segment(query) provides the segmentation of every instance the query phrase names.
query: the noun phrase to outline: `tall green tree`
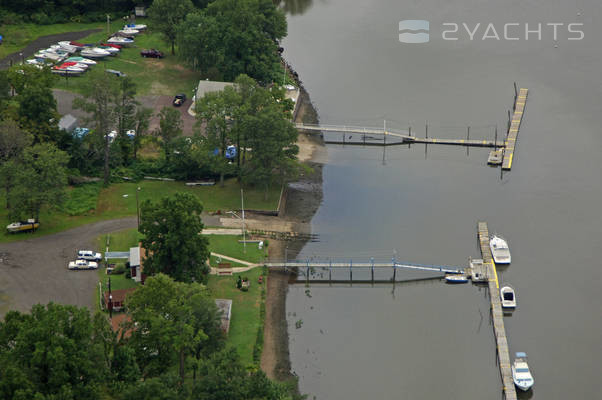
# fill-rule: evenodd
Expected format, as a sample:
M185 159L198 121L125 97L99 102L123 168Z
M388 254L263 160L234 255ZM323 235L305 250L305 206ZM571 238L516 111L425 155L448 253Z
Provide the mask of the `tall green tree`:
M133 331L131 341L135 348L146 375L152 377L172 365L177 365L182 383L186 373L186 358L193 355L200 359L200 349L204 348L204 343L213 343L209 347L214 351L218 349L222 334L218 327L220 319L216 305L209 295L205 286L197 283L184 283L175 281L167 275L159 274L147 279L144 286L128 296L127 304L132 320Z
M15 184L10 192L11 202L11 216L18 218L24 217L39 219L40 212L43 207L56 207L64 201L66 193L67 177L66 166L69 160L68 155L51 143L39 143L24 150L22 160L15 178Z
M225 157L227 147L232 138L232 128L234 124L236 113L240 105L241 98L235 88L231 87L227 87L222 91L208 93L201 99L196 102L195 109L197 121L197 127L203 127L207 138L208 145L213 149L217 149L217 153L212 162L216 173L220 175L220 185L224 187L224 177L228 168L228 161Z
M31 313L25 314L14 311L7 313L4 322L0 322L0 397L6 399L81 399L92 400L100 398L99 384L103 383L107 372L102 361L102 350L94 338L94 331L89 311L85 308L50 303L46 306L36 305L32 308Z
M152 118L153 112L152 108L142 107L138 107L136 111L135 118L135 128L136 134L133 141L133 158L137 160L137 154L142 144L142 138L146 136L148 132L150 124L150 119Z
M32 141L31 135L21 129L14 120L7 119L0 122L0 182L4 189L6 202L6 208L10 210L10 192L15 183L16 176L19 169L18 166L22 160L22 154L25 148L31 145Z
M190 282L204 282L209 269L206 262L209 257L208 240L200 234L204 226L201 220L202 204L196 196L188 193L177 193L171 197L165 197L154 204L148 200L141 205L141 217L140 230L143 235L142 244L147 251L147 257L144 261L145 272L149 275L160 273L167 274L177 281Z
M179 24L185 19L186 15L194 10L194 6L190 0L154 0L151 6L148 10L148 14L153 28L160 32L171 46L171 53L175 55L175 43Z
M257 115L250 115L245 118L245 129L249 131L249 145L252 150L250 159L245 166L247 172L245 178L247 182L263 187L266 199L270 188L275 182L281 183L294 174L296 167L295 159L299 149L296 143L298 132L290 120L283 118L282 109L275 104L262 109Z
M114 125L115 115L114 99L118 96L119 91L117 77L100 71L92 71L88 80L84 82L83 86L84 92L83 97L74 98L73 107L87 112L92 115L91 120L94 124L95 128L94 134L98 136L103 144L104 162L104 184L108 186L110 179L110 148L111 141L108 135L111 129Z
M275 71L279 70L278 40L286 36L287 30L286 18L282 10L275 6L272 0L215 0L209 4L205 10L188 15L185 22L179 26L178 42L181 58L193 67L200 69L202 73L211 75L218 74L212 78L232 81L240 74L244 73L259 81L267 83L273 80Z
M116 127L117 135L116 142L120 149L122 158L125 165L129 164L129 158L133 148L132 139L126 135L126 131L135 128L137 121L137 108L140 104L136 99L136 83L129 77L122 77L118 82L117 86L116 97L113 101L114 105L114 112L116 119Z
M172 152L171 145L174 139L175 139L182 135L182 118L179 110L169 107L163 107L159 114L159 127L155 134L157 136L161 138L165 157L166 163L169 164Z

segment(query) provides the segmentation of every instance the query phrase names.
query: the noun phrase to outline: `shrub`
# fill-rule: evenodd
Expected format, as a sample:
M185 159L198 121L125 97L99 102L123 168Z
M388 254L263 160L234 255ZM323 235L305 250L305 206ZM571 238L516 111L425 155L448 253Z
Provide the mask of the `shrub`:
M90 183L73 187L68 193L67 198L61 208L62 211L71 216L80 215L84 215L88 212L96 208L98 198L101 188L101 183Z

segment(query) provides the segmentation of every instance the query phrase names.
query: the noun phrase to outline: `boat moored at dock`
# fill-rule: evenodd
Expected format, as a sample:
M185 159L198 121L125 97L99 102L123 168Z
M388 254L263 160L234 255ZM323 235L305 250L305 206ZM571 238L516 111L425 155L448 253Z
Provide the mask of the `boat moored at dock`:
M494 233L490 240L490 247L493 258L496 264L511 264L511 256L509 248L507 241L500 236Z
M516 387L523 391L528 391L534 384L534 380L531 374L527 361L527 357L526 353L522 352L517 352L514 362L511 368L513 380Z

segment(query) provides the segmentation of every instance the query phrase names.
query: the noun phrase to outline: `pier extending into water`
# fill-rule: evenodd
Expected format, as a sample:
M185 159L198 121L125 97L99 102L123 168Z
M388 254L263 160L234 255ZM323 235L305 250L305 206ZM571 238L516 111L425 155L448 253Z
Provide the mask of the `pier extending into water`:
M389 262L375 262L372 258L371 262L355 262L351 260L346 262L316 261L289 261L266 263L265 266L269 268L287 268L294 269L297 273L297 281L310 283L392 283L412 280L441 279L447 274L459 274L464 273L465 269L461 267L442 265L429 265L397 262L394 258ZM401 271L414 271L420 274L409 276Z
M511 169L514 156L515 147L525 108L528 93L528 89L522 87L515 96L514 109L511 121L508 127L508 132L504 146L502 169L507 170Z
M479 221L477 225L479 243L483 261L483 266L487 271L489 291L489 296L491 304L491 313L493 321L494 333L496 344L496 351L498 360L505 398L507 400L513 400L517 399L517 395L512 377L510 356L503 318L499 288L499 284L496 267L490 251L489 242L490 241L488 227L486 222Z
M449 139L422 137L416 137L411 134L411 130L403 131L387 128L384 123L383 128L334 125L319 125L296 123L296 128L301 131L314 132L329 132L342 134L341 140L325 140L324 142L328 144L359 145L384 146L388 146L410 144L430 144L453 145L475 147L504 147L505 141L500 141L481 139ZM353 141L353 134L357 135Z

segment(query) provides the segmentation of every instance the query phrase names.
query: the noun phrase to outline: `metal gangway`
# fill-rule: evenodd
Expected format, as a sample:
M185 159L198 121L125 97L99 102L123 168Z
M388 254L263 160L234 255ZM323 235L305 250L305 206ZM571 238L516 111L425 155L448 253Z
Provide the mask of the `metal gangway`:
M476 139L454 139L432 138L428 138L428 126L427 129L427 137L417 137L411 134L411 128L406 131L388 128L384 122L383 127L370 127L339 125L321 125L298 123L294 124L298 130L317 133L324 132L343 133L342 140L325 140L325 143L332 144L367 145L378 145L385 146L390 145L413 144L436 144L466 146L477 147L494 147L492 148L504 147L505 141L492 140ZM356 134L360 135L360 139L355 141L348 141L345 134ZM379 136L379 140L383 143L374 143L374 135ZM394 140L387 143L387 137L391 137Z

